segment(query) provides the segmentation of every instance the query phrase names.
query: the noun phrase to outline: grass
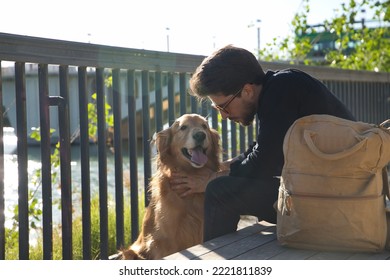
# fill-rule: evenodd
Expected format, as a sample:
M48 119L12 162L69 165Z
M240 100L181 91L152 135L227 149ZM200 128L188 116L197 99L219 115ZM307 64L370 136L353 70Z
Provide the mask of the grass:
M100 253L100 228L99 205L99 199L97 195L91 199L91 253L92 259L99 259ZM74 218L72 227L73 251L73 259L78 260L83 259L82 228L82 218L79 216ZM108 211L109 255L117 253L116 242L116 231L115 208L113 200L109 198L108 206ZM19 259L18 233L16 230L6 229L6 260L15 260ZM58 260L62 259L62 246L61 229L60 225L53 226L53 259ZM29 256L31 260L41 260L43 257L43 245L41 228L36 230L38 236L37 240L37 244L30 245L30 249ZM124 225L125 229L124 236L126 242L125 246L129 245L131 238L130 209L130 205L126 205L124 211ZM139 220L141 225L144 212L144 197L140 196L139 203L141 210L139 214Z

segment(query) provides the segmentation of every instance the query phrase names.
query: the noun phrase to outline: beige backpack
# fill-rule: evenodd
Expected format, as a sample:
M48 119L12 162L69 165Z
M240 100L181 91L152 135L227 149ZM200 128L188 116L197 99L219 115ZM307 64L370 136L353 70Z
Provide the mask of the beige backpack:
M285 161L282 173L278 199L277 236L280 244L305 249L346 251L377 252L382 251L385 247L387 235L386 210L386 194L390 199L387 178L387 166L390 160L390 130L384 126L389 120L379 126L360 122L351 121L328 115L310 115L297 120L289 129L285 136L283 149Z

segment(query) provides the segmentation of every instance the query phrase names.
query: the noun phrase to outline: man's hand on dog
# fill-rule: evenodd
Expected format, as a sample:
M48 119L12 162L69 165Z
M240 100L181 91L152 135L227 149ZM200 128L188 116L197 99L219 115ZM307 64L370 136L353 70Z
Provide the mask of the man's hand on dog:
M210 169L205 169L204 172L195 175L191 175L191 177L186 176L176 171L172 172L170 181L171 189L177 193L180 197L184 197L191 194L196 193L200 193L204 192L208 182L216 177L216 172Z
M205 171L200 174L192 175L190 177L182 175L181 173L176 171L172 172L170 181L171 189L177 193L180 197L184 197L196 193L201 193L205 191L208 182L220 176L228 175L229 170L227 170L216 172L210 169L205 169Z

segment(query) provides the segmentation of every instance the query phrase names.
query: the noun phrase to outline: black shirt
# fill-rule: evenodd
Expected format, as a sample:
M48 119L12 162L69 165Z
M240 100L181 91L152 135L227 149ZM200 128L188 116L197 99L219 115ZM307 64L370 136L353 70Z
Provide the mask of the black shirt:
M259 122L259 128L257 140L254 146L246 152L247 157L242 161L238 161L231 164L230 175L234 176L267 179L270 179L281 175L282 168L284 163L283 148L284 136L291 125L298 119L305 116L315 114L327 114L347 119L354 120L353 116L343 103L320 81L301 71L294 69L287 69L279 71L268 71L265 76L263 83L263 88L260 94L257 115Z

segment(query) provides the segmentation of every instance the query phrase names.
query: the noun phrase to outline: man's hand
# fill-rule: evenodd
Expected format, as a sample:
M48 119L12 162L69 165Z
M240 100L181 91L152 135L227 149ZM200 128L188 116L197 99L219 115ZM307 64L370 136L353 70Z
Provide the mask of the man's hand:
M179 172L174 171L171 175L170 183L171 185L171 189L177 193L180 197L184 197L191 194L196 193L200 193L204 192L207 185L209 181L216 178L216 172L209 169L205 169L205 171L199 174L188 176L183 175Z

